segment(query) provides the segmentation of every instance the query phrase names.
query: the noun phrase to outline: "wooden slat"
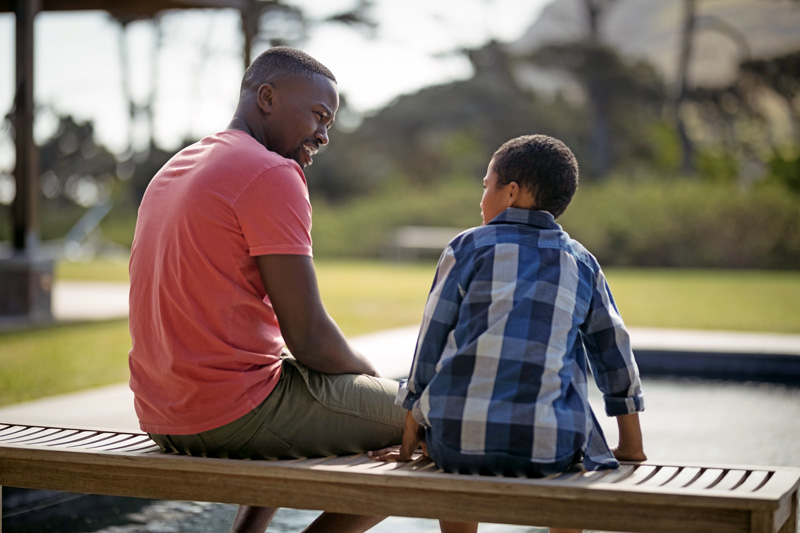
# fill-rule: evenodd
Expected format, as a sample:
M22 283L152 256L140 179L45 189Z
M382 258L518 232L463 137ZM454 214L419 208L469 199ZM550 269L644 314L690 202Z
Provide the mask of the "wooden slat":
M703 468L695 467L684 467L677 476L670 481L666 486L678 489L689 486L701 476L704 470Z
M634 465L625 464L621 464L619 468L615 470L610 471L601 478L597 480L601 482L612 483L617 483L624 480L629 477L634 473L635 469Z
M8 428L1 437L4 443L13 439L17 439L37 432L42 430L44 428L21 426L16 426Z
M94 431L78 431L71 433L66 431L59 438L46 442L47 446L56 447L62 446L65 447L68 445L87 440L98 434Z
M713 486L715 484L724 476L725 470L717 468L707 468L702 471L701 475L690 484L685 487L697 490L707 489L709 486Z
M740 486L736 488L737 491L746 492L753 492L761 488L768 480L772 473L769 471L751 471L750 474L744 482Z
M16 435L10 437L6 440L2 442L15 443L33 443L45 440L49 437L59 434L60 430L53 428L39 428L39 431L29 432L22 432Z
M126 451L146 447L158 447L152 440L145 436L137 437L133 436L126 439L116 446L107 448L108 451Z
M724 478L712 488L715 490L731 490L740 485L749 473L747 470L736 469L726 470Z
M32 427L16 433L8 438L5 442L18 442L30 438L34 438L46 430L45 428Z
M668 483L678 475L681 469L677 467L661 467L654 475L649 478L639 482L638 484L644 486L662 486Z
M110 450L128 442L134 437L124 434L112 434L103 439L86 446L89 449L95 449Z
M105 432L92 435L78 441L73 442L65 446L71 448L90 448L91 445L104 442L116 436L114 433Z
M622 486L623 485L637 485L645 481L656 474L661 467L657 465L652 465L642 464L635 467L633 473L629 476L620 480L615 484Z
M58 442L62 442L66 439L73 436L82 433L78 430L58 430L53 433L41 438L31 442L28 444L35 445L48 445L52 446L57 444Z

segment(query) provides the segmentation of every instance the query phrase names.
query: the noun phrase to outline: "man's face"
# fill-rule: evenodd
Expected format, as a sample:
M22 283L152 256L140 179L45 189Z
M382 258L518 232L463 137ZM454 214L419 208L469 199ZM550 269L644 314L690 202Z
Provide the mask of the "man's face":
M498 182L498 176L494 166L494 159L492 159L488 166L486 175L483 179L484 192L480 203L481 213L484 225L489 223L493 219L511 205L510 202L511 197L509 191L511 184L500 185Z
M334 121L339 104L338 90L334 81L316 73L312 78L293 78L280 81L274 87L272 107L270 118L268 148L286 158L295 160L303 168L312 164L312 157L321 145L325 145L329 142L328 131Z

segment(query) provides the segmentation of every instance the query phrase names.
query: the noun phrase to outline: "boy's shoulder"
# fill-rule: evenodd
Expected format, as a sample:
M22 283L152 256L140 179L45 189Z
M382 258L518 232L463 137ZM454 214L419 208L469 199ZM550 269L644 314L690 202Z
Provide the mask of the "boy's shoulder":
M448 246L456 256L467 254L477 253L482 249L490 249L503 244L513 244L521 246L542 249L558 249L574 257L576 261L582 263L596 271L600 269L599 263L590 251L578 241L573 238L557 224L547 227L542 227L525 224L509 223L489 223L491 224L470 228L460 233L450 241Z

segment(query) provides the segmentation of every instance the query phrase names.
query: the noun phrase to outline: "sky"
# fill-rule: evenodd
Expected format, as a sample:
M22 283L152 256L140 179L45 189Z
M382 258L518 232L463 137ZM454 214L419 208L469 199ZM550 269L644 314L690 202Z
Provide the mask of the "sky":
M132 135L134 147L141 146L148 134L143 121L136 122L131 136L123 91L123 70L119 55L123 41L128 47L130 87L135 101L142 102L152 87L154 72L156 81L155 134L158 145L174 150L185 136L197 138L224 128L234 111L243 68L239 13L227 10L194 10L168 13L161 21L161 54L155 55L156 34L151 23L132 22L125 33L105 12L40 13L35 22L35 99L39 108L35 124L35 135L38 143L52 135L56 126L55 113L72 115L77 121L94 121L97 140L119 155L125 151ZM449 52L460 47L477 47L491 39L507 42L519 39L551 0L375 0L374 18L379 24L372 39L365 32L329 24L317 25L302 48L331 69L339 81L339 87L353 109L364 114L381 108L402 94L412 93L423 87L469 77L472 70L467 60ZM14 15L4 14L0 16L0 111L4 116L12 107L14 82ZM296 4L316 20L351 6L352 0L309 0ZM11 173L14 163L14 150L7 125L0 127L0 172Z

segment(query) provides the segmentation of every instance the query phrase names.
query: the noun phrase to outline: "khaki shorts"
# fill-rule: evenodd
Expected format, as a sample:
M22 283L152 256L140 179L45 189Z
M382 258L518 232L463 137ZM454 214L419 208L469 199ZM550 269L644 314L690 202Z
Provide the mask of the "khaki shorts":
M283 355L280 381L264 402L248 414L222 427L192 435L149 435L164 450L192 455L249 459L298 458L359 453L401 443L406 410L394 404L399 385L397 381L362 375L329 375L319 373L307 368L290 355Z

